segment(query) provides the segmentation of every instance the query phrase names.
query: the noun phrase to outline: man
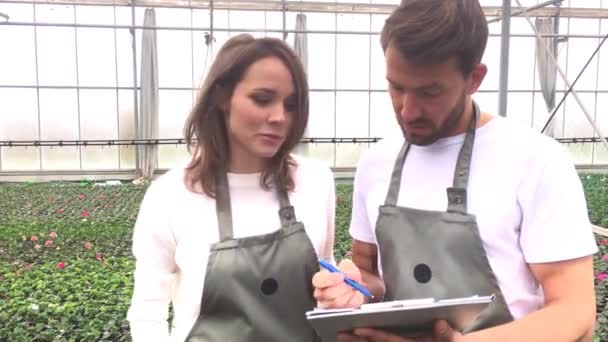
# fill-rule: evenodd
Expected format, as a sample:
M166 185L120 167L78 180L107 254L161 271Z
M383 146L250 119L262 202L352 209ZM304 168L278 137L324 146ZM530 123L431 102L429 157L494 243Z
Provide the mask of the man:
M440 320L426 339L430 341L552 341L591 341L595 322L595 303L592 256L597 250L589 220L582 186L568 154L560 144L530 128L521 127L507 119L480 111L472 98L486 75L486 66L481 63L488 36L487 21L477 0L404 0L386 21L381 36L392 103L405 139L379 142L362 156L355 176L351 225L352 261L342 261L339 266L343 272L367 286L381 301L432 297L440 299L495 294L494 303L463 331L456 331ZM321 271L314 276L315 295L321 307L357 307L366 301L362 295L343 282L343 275ZM339 337L345 341L410 341L404 338L371 329L359 329Z

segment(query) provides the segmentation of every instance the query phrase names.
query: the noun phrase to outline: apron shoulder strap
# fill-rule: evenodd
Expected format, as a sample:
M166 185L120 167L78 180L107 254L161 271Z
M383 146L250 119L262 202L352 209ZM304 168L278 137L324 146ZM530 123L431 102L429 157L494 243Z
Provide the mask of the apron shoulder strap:
M277 189L278 196L280 205L279 214L281 222L281 227L285 227L290 225L296 223L296 219L294 207L290 203L289 197L286 191L282 189Z
M410 145L406 140L400 150L396 158L393 169L385 201L385 205L396 206L400 190L400 186L402 175L402 171L406 156L409 151Z
M216 199L216 210L219 228L220 241L224 241L233 238L233 231L232 214L230 197L229 186L227 176L224 172L216 172L215 176L216 178L216 189L215 193Z
M478 105L473 100L473 118L465 136L463 145L459 153L454 174L453 183L453 187L447 188L448 204L447 212L456 212L466 214L467 212L467 188L473 149L477 124L479 120L480 112Z

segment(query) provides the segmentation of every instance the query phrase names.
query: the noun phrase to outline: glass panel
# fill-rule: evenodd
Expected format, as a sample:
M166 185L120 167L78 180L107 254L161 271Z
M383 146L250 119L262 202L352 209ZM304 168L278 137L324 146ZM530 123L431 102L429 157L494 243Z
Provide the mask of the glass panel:
M334 127L335 123L334 110L335 97L334 92L309 92L310 99L309 118L307 129L307 137L320 138L329 138L334 137Z
M589 143L571 143L569 144L565 144L566 149L570 151L574 164L591 164L593 155L593 144Z
M508 88L511 90L532 90L534 84L535 56L533 52L535 51L535 38L511 38L510 43L509 65L508 84ZM500 61L500 57L498 56L497 60ZM522 53L523 50L527 53ZM500 72L498 68L498 75Z
M369 99L368 92L337 92L336 99L336 137L361 138L369 137Z
M594 136L594 130L583 110L572 95L568 95L563 106L565 107L565 116L564 137L590 137ZM595 95L588 93L578 93L578 97L591 117L591 120L595 120L594 110L595 108ZM604 132L602 133L607 134L608 132Z
M34 28L30 27L8 26L4 26L0 25L0 46L5 47L10 47L10 53L0 53L0 80L0 84L9 85L36 85L36 68L35 49Z
M35 18L36 22L43 23L75 23L75 10L73 5L64 5L42 4L35 4Z
M35 140L39 138L38 127L38 111L36 89L0 89L0 114L0 140Z
M336 13L318 13L312 12L310 13L306 13L307 19L307 26L309 30L315 30L334 31L336 28ZM295 13L291 13L294 15L293 24L295 27Z
M476 101L480 108L480 110L487 112L493 115L498 115L498 92L477 92L471 97ZM509 116L510 111L507 115Z
M113 90L80 90L80 111L81 133L81 138L94 140L117 139L118 137L117 105L116 92Z
M499 86L500 64L500 47L501 45L499 37L490 37L488 40L485 52L483 57L482 62L487 65L488 70L486 75L483 81L480 86L479 90L498 90ZM511 53L514 54L513 49Z
M79 136L78 100L76 90L72 89L40 89L40 112L41 140L77 140ZM42 147L42 170L77 169L80 167L79 151L78 147Z
M605 48L601 49L596 58L599 58L599 62L598 73L598 90L608 90L608 77L604 76L608 74L608 52ZM604 34L608 34L608 19L603 19L601 25L601 30ZM608 1L604 1L604 7L608 9ZM603 75L601 78L599 75Z
M118 93L118 121L119 119L118 135L119 139L135 139L134 108L134 98L132 90L120 90ZM135 148L131 145L125 145L120 147L120 167L124 169L131 169L135 168Z
M608 135L608 96L604 95L598 96L597 101L597 107L596 122L599 127L604 135ZM595 143L594 159L594 163L599 164L608 164L608 151L602 143Z
M570 45L567 41L558 44L558 57L557 55L558 64L563 72L566 73L568 72L568 57ZM556 89L561 90L566 90L567 88L563 79L562 75L558 71L556 75ZM573 79L568 81L573 82Z
M379 35L374 35L371 39L371 62L370 60L371 76L370 85L371 89L375 89L387 91L388 85L386 78L386 64L383 51L381 47Z
M74 28L52 27L38 27L37 32L38 62L39 72L39 82L42 85L71 86L76 86L76 62L75 39Z
M116 86L116 74L115 51L114 30L105 29L77 28L78 56L78 73L79 85L84 86Z
M377 138L402 137L402 133L397 121L395 113L388 92L372 92L370 98L371 117L370 118L370 137Z
M337 89L369 89L369 74L370 62L369 53L370 45L369 36L361 35L338 35L337 40ZM353 51L360 51L360 53L353 53Z
M227 10L214 10L213 15L213 24L214 28L221 29L227 29L230 27L229 22L230 24L229 17L229 11ZM222 32L226 32L222 30L223 31L218 31L215 33Z
M534 126L537 130L541 131L549 118L553 110L549 111L543 96L540 92L534 93L534 108L532 121ZM547 135L552 125L553 129L558 129L560 130L555 132L561 132L561 124L558 124L559 118L558 112L551 121L551 125L547 129ZM559 100L557 93L556 95L556 105Z
M35 140L39 139L38 130L37 99L35 89L0 89L0 114L0 140ZM0 159L1 169L6 171L11 170L36 170L40 168L39 149L32 147L3 147L0 152Z
M335 35L321 34L309 34L308 39L308 48L310 52L323 51L323 53L310 53L308 57L309 74L308 74L310 89L335 89L335 66L336 62L335 43Z
M598 34L600 27L600 19L592 18L570 18L570 22L569 33L574 35L577 34L585 35L594 34ZM579 8L585 7L583 3L591 2L594 0L585 0L580 3L575 6ZM580 39L589 39L587 38L577 38ZM594 45L596 48L599 43ZM589 41L588 44L592 44Z
M40 170L40 152L38 148L30 147L4 147L0 148L1 168L2 171L10 171L33 170Z
M332 168L335 164L335 155L336 149L335 144L329 143L312 143L308 145L308 156L319 160L326 163Z
M210 28L210 11L207 9L193 9L192 12L192 27L199 28Z
M354 14L338 13L337 16L337 27L338 31L343 31L366 32L370 32L371 18L371 14ZM368 37L366 34L364 37Z
M283 28L283 13L276 11L267 11L265 14L265 28L269 29L278 30ZM295 29L295 14L290 12L286 14L286 29ZM308 14L307 17L307 28L308 26Z
M192 101L192 91L176 90L161 90L159 93L159 138L179 138L183 136L183 130L186 119L193 106Z
M181 145L159 145L158 150L158 163L157 161L158 168L164 169L168 169L184 165L190 160L190 156L188 152L185 144Z
M372 14L371 25L371 32L380 33L385 23L385 21L388 17L390 15L386 14ZM378 35L378 39L379 41L379 37Z
M582 72L580 77L574 87L575 90L595 90L598 75L597 68L597 54L594 58L583 71L583 68L599 44L599 40L586 38L569 38L568 61L568 67L567 74L568 80L572 85L578 75ZM602 58L601 53L599 58Z
M76 18L76 23L80 24L95 25L114 25L114 8L110 6L75 6ZM112 29L104 29L109 31Z
M246 29L259 30L265 28L265 17L263 11L241 11L231 10L229 13L230 27L237 29Z
M157 31L159 87L183 87L192 88L192 38L190 32L184 31L178 31L161 30Z
M157 26L162 27L181 27L179 28L191 27L191 23L192 17L190 9L182 8L155 8L156 20ZM145 10L143 13L145 18ZM180 32L186 32L185 30ZM143 26L143 20L142 23Z
M116 37L116 64L117 70L116 75L118 78L118 86L123 87L133 87L134 82L133 71L134 73L133 64L133 52L132 48L131 35L127 29L118 29L115 31Z
M34 5L30 4L21 4L3 3L0 11L3 13L8 15L11 22L33 22L34 18L33 13Z
M198 31L192 33L193 37L192 38L192 58L193 62L192 83L192 87L198 87L202 86L206 73L211 65L213 61L212 51L212 47L206 45L205 32Z
M336 150L336 161L335 166L340 167L355 168L357 165L362 153L369 148L369 144L365 143L338 143Z
M529 92L524 93L508 93L507 104L507 116L511 119L515 120L528 127L532 127L532 113L533 109L532 102L533 93Z

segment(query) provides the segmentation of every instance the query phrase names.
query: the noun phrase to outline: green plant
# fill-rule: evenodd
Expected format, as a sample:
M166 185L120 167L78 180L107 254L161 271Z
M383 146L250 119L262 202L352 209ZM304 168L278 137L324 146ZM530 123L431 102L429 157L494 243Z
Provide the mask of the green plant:
M90 182L77 183L23 184L0 185L0 298L0 340L21 341L130 341L126 315L132 292L134 262L131 253L132 228L147 185L97 186ZM595 257L597 307L598 315L595 341L608 341L608 256L608 241L598 236L599 251ZM351 219L352 198L352 184L336 184L336 212L335 255L338 260L348 256L350 248L349 224ZM589 214L593 223L608 227L608 175L581 175L589 207Z

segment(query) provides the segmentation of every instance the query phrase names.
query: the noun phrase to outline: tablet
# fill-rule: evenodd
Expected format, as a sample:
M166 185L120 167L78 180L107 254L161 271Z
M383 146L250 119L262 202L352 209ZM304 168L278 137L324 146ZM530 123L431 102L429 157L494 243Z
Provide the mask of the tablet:
M427 298L366 304L356 309L318 309L305 313L308 321L324 342L336 341L337 333L341 331L348 331L360 327L367 327L379 329L406 337L414 337L418 335L431 333L435 321L441 319L448 321L454 329L462 330L474 321L477 316L494 300L494 295L489 296L478 296L440 300L436 300L432 298Z

